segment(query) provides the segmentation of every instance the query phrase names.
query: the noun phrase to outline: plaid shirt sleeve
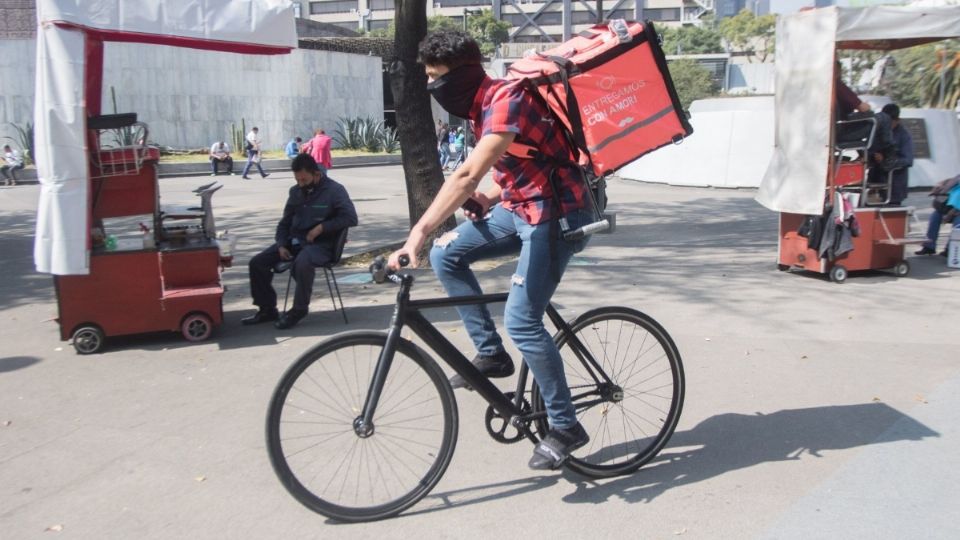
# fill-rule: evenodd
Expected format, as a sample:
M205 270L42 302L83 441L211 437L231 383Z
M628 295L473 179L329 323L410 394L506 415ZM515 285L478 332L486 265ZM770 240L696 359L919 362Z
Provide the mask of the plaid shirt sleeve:
M530 224L542 223L557 215L556 204L550 180L551 173L555 174L555 184L559 189L560 216L585 206L584 189L575 168L543 159L520 158L507 153L494 166L494 180L502 189L501 199L505 208L518 214ZM479 124L481 136L493 133L515 133L515 142L537 148L544 154L562 162L570 162L572 157L557 123L543 105L528 94L520 84L514 81L493 81L485 88Z

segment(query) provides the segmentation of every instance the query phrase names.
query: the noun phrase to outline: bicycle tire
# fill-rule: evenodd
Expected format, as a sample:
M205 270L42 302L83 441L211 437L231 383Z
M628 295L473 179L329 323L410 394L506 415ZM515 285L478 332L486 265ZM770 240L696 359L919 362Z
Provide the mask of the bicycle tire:
M399 338L395 356L383 388L374 420L375 431L370 437L361 437L354 431L353 422L361 414L378 357L386 342L386 333L370 331L355 331L338 334L303 353L282 376L272 396L266 417L266 438L268 454L275 473L294 498L311 510L338 521L349 522L371 521L394 516L418 502L436 485L450 463L456 444L458 424L456 399L444 373L424 351L408 340ZM355 482L355 489L345 495L346 484ZM415 461L413 465L402 462L406 458ZM329 437L314 443L321 436Z
M680 354L670 336L655 320L639 311L624 307L604 307L586 312L570 323L570 328L616 384L624 388L623 400L615 403L607 402L578 410L577 416L591 437L591 442L574 452L565 463L566 467L585 476L599 478L624 475L634 472L655 457L667 443L676 428L682 409L685 385L684 374ZM586 373L580 360L573 354L568 333L561 331L554 337L563 358L565 371L573 395L587 391L597 384ZM534 383L532 399L535 412L546 411L538 385ZM550 429L544 416L536 421L540 437ZM643 412L627 409L624 403L639 402ZM624 440L614 441L617 430ZM590 395L575 402L597 398ZM618 414L620 419L609 420ZM654 428L647 432L648 424Z

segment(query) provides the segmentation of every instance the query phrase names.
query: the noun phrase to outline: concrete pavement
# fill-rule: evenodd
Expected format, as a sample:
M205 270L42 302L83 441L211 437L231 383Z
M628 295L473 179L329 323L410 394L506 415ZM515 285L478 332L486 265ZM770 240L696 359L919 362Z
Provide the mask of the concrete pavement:
M570 473L540 474L526 469L530 444L500 445L488 438L482 424L485 405L475 394L459 392L460 438L451 466L431 495L396 519L360 525L336 525L300 506L276 481L264 449L263 425L268 399L283 370L307 347L341 330L386 327L396 289L368 283L361 267L337 271L351 323L345 327L322 290L315 291L311 315L291 332L238 325L250 308L244 262L270 241L292 175L278 172L265 181L220 177L226 186L213 199L219 226L241 235L235 266L224 274L226 320L210 341L192 345L171 334L111 339L104 354L82 357L58 339L52 279L33 272L31 249L38 186L0 188L0 270L0 472L0 536L7 538L480 538L520 534L548 538L619 537L654 538L956 538L960 533L960 507L954 499L960 480L960 336L954 314L960 311L960 271L947 269L941 257L909 258L914 270L904 279L885 272L853 273L844 285L832 284L823 276L776 271L776 216L751 200L755 192L672 187L615 180L610 189L611 209L618 211L618 231L612 235L597 235L569 269L555 300L569 317L598 305L625 304L651 314L672 334L683 356L687 378L686 403L676 434L656 461L630 477L593 481ZM402 168L395 166L336 170L356 202L361 220L344 252L348 255L403 239L408 224ZM163 179L164 203L191 202L190 190L210 177ZM503 290L513 270L508 263L485 265L479 276L487 291ZM467 341L452 309L433 315L447 336L467 348ZM415 296L440 295L438 283L428 272L420 272ZM925 222L928 197L911 195Z

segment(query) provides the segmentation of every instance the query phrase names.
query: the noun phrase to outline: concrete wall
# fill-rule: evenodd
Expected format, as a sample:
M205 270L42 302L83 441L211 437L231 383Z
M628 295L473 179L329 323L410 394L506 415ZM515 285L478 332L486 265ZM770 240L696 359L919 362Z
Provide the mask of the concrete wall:
M382 60L378 57L323 51L296 49L290 55L270 56L253 56L168 47L121 43L108 43L105 52L103 112L113 112L110 87L115 88L119 112L135 112L150 128L150 140L158 144L176 147L203 147L220 138L230 141L230 127L245 118L247 128L257 125L266 148L279 148L295 135L308 139L316 127L322 127L332 135L339 117L383 117ZM31 40L0 40L0 137L17 135L8 122L21 124L32 120L34 84L35 42Z

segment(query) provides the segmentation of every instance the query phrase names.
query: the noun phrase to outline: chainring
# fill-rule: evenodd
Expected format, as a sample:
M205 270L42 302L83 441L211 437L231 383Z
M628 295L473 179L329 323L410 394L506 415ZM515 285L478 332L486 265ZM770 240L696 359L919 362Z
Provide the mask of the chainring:
M523 433L511 424L509 419L504 417L491 406L488 406L485 415L485 426L489 435L496 441L503 444L512 444L524 439ZM524 397L521 402L521 414L529 414L532 408L528 400ZM509 400L513 401L516 392L507 392L504 394Z

